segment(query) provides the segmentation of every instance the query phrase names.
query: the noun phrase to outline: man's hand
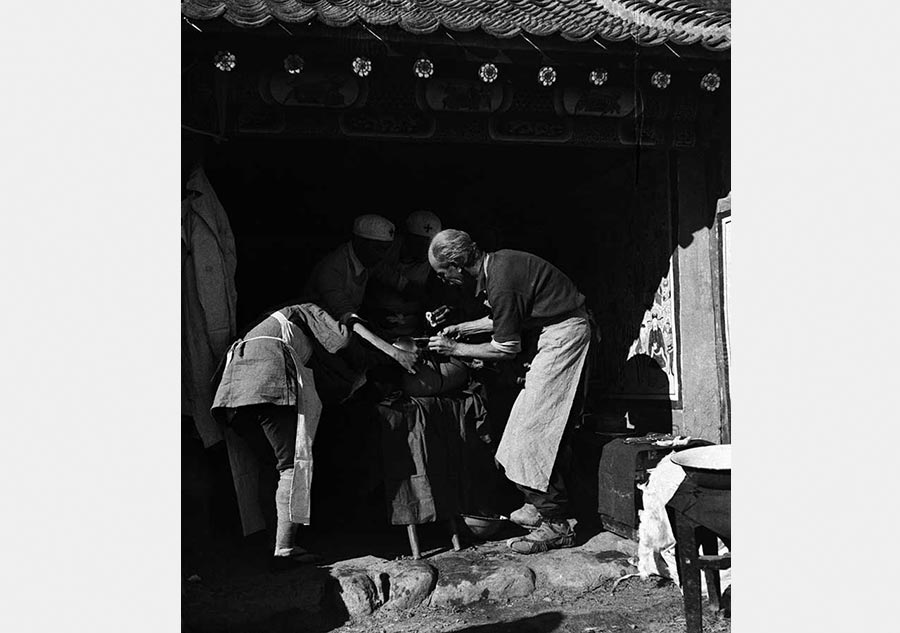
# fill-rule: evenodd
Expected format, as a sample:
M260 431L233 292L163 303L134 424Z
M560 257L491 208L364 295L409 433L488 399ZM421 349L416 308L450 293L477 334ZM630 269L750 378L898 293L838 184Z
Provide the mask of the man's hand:
M410 352L394 347L393 359L403 367L409 374L416 374L416 365L419 359L419 355L415 352Z
M438 332L438 336L444 336L450 338L465 338L484 333L489 333L493 331L493 323L489 315L473 321L468 321L447 326Z
M455 339L459 338L462 333L459 324L453 324L455 325L450 325L444 328L438 332L438 337L445 337L451 339Z
M432 327L438 327L446 321L453 309L445 305L443 305L431 312L426 312L426 319Z
M457 348L458 343L444 335L439 335L430 338L428 344L428 349L441 355L448 356L453 356Z

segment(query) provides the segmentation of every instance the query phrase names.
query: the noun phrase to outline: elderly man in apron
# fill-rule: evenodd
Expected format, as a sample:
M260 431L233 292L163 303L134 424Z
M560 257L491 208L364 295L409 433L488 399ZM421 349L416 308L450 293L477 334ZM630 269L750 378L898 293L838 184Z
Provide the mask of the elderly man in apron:
M462 285L467 275L477 278L476 292L484 292L492 316L447 327L429 341L429 349L442 354L490 360L511 359L522 350L522 332L536 332L537 351L525 376L525 385L515 401L495 458L504 467L506 476L522 491L527 503L511 517L515 522L537 526L529 535L510 541L510 548L526 554L575 545L567 492L562 473L567 470L565 442L591 335L584 297L565 274L548 262L532 254L509 249L484 254L466 232L450 229L437 233L429 248L429 262L441 279L449 284ZM459 340L471 335L492 332L490 343L470 344Z
M312 370L306 366L314 350L313 338L330 355L341 351L350 343L352 332L319 307L308 303L281 308L264 319L230 347L225 366L213 403L212 412L217 419L247 439L253 438L256 426L261 428L275 457L279 478L275 496L276 528L273 566L277 569L298 562L310 562L311 558L302 548L295 546L294 539L298 524L308 525L310 521L310 494L313 470L312 448L322 408ZM242 488L235 485L240 498Z

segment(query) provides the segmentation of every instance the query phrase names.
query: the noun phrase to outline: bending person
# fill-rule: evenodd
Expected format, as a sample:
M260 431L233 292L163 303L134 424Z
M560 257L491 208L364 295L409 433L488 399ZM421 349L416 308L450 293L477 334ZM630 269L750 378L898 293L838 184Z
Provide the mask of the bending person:
M313 338L330 354L341 352L351 341L351 332L316 305L301 304L284 307L264 319L230 347L211 411L214 417L243 437L259 456L265 458L264 452L274 453L279 478L275 495L276 522L273 566L277 569L298 562L310 562L311 556L294 542L298 524L310 524L310 493L312 478L312 450L322 406L317 392L313 371L307 365L313 353ZM256 494L256 473L234 471L239 507L243 509L255 501L250 496ZM255 442L261 429L271 451Z

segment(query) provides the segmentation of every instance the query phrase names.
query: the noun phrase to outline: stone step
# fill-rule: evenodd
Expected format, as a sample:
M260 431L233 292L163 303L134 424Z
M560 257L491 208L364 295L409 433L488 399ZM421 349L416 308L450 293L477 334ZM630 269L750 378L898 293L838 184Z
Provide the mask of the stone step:
M191 611L201 611L206 625L220 623L234 629L255 630L265 617L271 630L281 630L275 623L308 622L311 617L336 622L360 622L378 610L405 611L423 604L434 606L464 606L480 602L502 602L531 595L537 587L582 593L636 570L628 563L637 545L613 535L601 534L579 547L528 555L515 554L502 542L483 543L459 552L448 551L423 560L402 559L394 560L369 556L342 561L329 566L303 567L274 577L263 573L242 579L239 585L231 585L227 598L200 586L187 588Z
M463 606L484 600L497 602L530 595L535 589L535 576L533 571L522 562L511 560L485 558L470 552L462 552L454 555L447 555L435 558L433 562L438 572L436 585L428 601L431 606Z

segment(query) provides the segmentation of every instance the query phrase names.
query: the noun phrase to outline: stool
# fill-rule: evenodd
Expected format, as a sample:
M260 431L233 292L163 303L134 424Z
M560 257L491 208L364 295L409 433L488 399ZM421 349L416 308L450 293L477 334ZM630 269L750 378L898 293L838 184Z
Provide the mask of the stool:
M417 560L421 558L421 554L418 537L417 528L416 524L410 524L406 526L413 560ZM461 547L456 517L451 517L448 521L448 526L451 533L451 542L453 551L460 551Z
M675 519L676 552L678 573L683 592L687 633L702 633L702 600L700 578L701 571L705 575L710 604L717 612L720 608L721 590L719 571L731 568L731 554L718 555L717 535L708 529L691 521L682 514ZM698 553L702 547L703 555Z

